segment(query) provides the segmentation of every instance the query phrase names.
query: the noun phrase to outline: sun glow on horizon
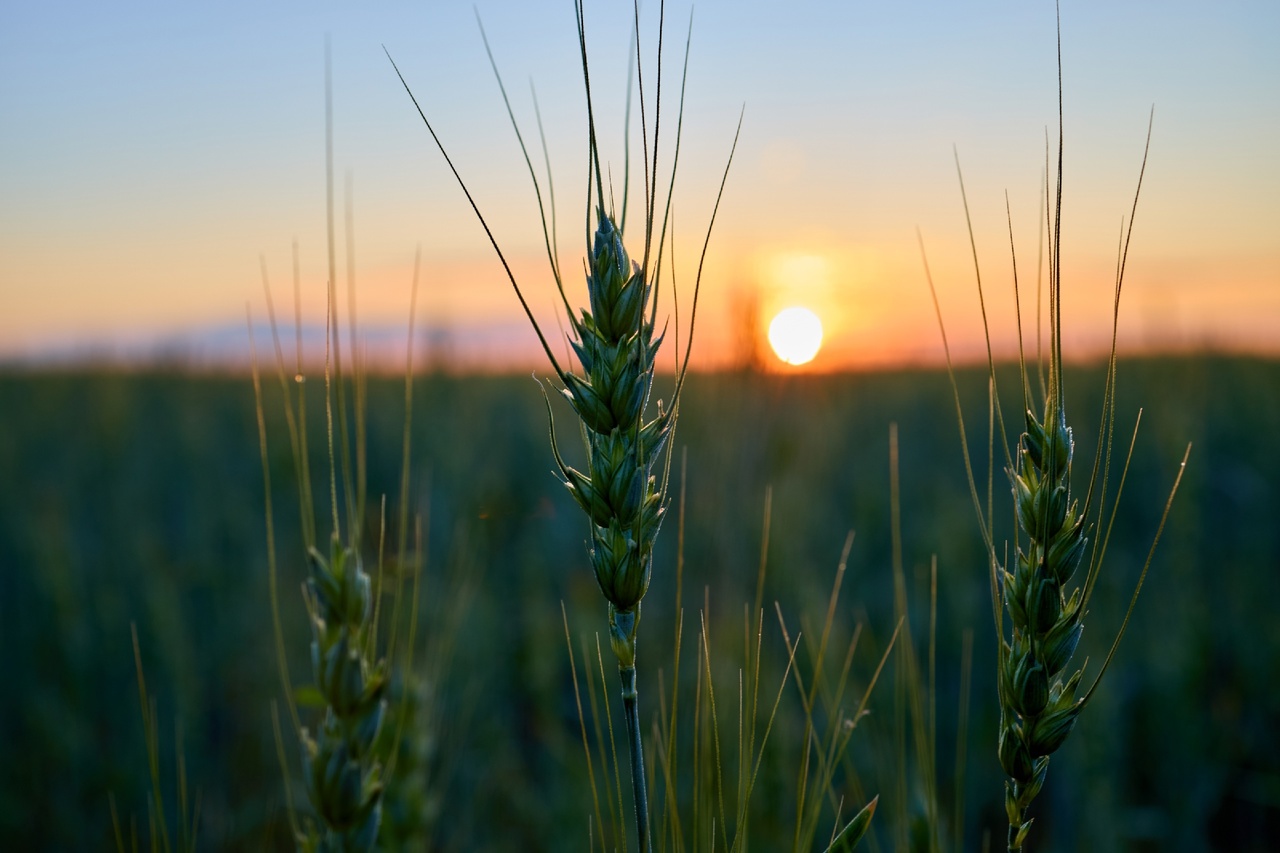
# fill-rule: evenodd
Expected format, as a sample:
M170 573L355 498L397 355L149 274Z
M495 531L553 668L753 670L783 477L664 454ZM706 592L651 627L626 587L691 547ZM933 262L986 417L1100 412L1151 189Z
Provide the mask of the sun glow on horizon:
M785 309L776 314L769 326L768 337L771 346L778 358L789 365L798 366L812 361L821 347L823 336L823 328L820 318L811 310L801 306L793 306Z

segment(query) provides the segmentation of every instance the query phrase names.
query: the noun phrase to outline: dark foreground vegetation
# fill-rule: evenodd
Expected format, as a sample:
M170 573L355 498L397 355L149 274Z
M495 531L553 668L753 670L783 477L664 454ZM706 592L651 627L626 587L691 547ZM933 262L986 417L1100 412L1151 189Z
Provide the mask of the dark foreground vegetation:
M146 837L148 774L130 634L135 622L150 693L155 696L166 801L176 811L178 754L199 807L199 849L287 849L291 844L270 703L281 698L268 593L263 481L250 379L176 373L7 372L0 377L0 834L7 849L101 849L113 846L110 794L127 837L132 819ZM889 433L898 424L904 559L916 649L928 652L930 559L937 556L937 775L945 840L960 832L965 850L1004 836L1001 770L995 756L994 641L987 577L945 372L907 371L830 377L694 376L688 384L676 436L673 493L685 486L682 700L691 707L698 667L693 656L705 608L727 778L735 778L744 614L755 598L767 488L773 490L764 597L762 704L771 702L787 661L774 601L808 661L848 531L856 530L831 639L840 656L860 623L849 696L860 697L894 628ZM1186 443L1194 442L1191 461L1129 631L1098 695L1063 751L1036 806L1036 850L1266 850L1280 834L1280 463L1280 362L1204 356L1121 361L1117 430L1127 436L1139 406L1146 411L1081 650L1095 669L1122 618ZM425 570L415 668L421 682L412 738L418 759L401 765L425 786L404 821L405 831L442 850L587 850L591 801L561 613L566 610L580 674L604 614L585 553L582 515L553 476L543 399L528 377L428 376L415 384L411 506L422 519ZM879 792L875 846L890 851L928 812L893 657L854 735L837 786L848 808ZM305 574L293 464L277 384L265 383L284 630L295 683L307 682L309 629L299 590ZM801 742L799 692L788 684L751 804L757 850L789 846ZM368 550L379 543L379 495L388 495L386 542L395 542L404 409L401 380L368 382ZM674 500L643 611L646 727L672 693L677 523ZM1101 367L1068 369L1079 460L1092 460L1103 379ZM977 471L986 472L985 372L959 375ZM311 376L311 451L319 506L326 500L321 382ZM964 634L973 632L973 685L967 713L959 707ZM957 722L968 713L963 783L956 785ZM291 774L300 773L296 739L286 730L283 744ZM996 470L995 499L1008 501L1005 477Z

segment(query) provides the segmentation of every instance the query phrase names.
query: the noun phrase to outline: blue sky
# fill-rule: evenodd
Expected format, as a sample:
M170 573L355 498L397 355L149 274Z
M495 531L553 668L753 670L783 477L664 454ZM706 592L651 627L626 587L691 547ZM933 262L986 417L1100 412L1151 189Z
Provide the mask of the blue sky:
M331 39L339 204L350 180L359 304L366 323L403 323L415 247L423 251L422 323L511 328L519 309L484 240L381 50L390 49L457 161L548 323L554 322L532 191L483 50L471 2L407 4L227 3L196 8L171 4L6 4L0 11L0 353L12 355L80 342L125 342L241 319L247 303L261 312L260 257L279 291L289 286L293 240L298 240L306 315L324 321L324 43ZM919 226L961 343L974 344L974 298L952 146L961 157L985 270L995 288L1009 289L1003 195L1008 190L1024 280L1033 280L1045 130L1056 133L1055 9L1048 2L707 2L696 4L676 218L678 268L688 281L739 111L745 106L743 134L705 272L705 334L698 353L708 364L729 356L746 305L768 314L790 302L811 302L828 326L828 365L927 357L938 349L914 235ZM1067 159L1063 244L1069 318L1082 348L1100 338L1121 218L1127 216L1153 104L1154 138L1132 252L1123 336L1130 343L1265 345L1280 338L1280 55L1280 4L1259 2L1065 2L1062 11ZM585 133L572 4L477 2L525 133L533 135L528 81L536 82L551 154L567 270L581 253ZM622 100L629 60L630 3L588 2L587 22L603 149L620 185ZM667 106L671 107L690 5L668 3ZM657 6L641 10L644 49L653 50Z

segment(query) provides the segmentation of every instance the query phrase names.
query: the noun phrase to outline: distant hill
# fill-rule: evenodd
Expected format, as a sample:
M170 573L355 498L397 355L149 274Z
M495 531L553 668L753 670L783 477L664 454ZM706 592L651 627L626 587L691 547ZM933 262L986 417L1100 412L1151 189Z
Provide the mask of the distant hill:
M0 363L24 366L79 366L94 365L134 367L172 365L207 368L241 368L251 364L255 350L260 364L275 364L275 341L277 337L286 367L294 369L300 348L305 369L313 370L323 366L326 354L326 328L320 324L282 324L274 337L268 322L255 323L251 330L243 323L226 322L195 327L187 330L124 340L110 339L63 341L0 357ZM528 324L521 321L469 327L429 325L414 331L413 358L415 366L447 371L506 371L541 365L541 351ZM402 371L407 355L407 327L401 324L360 325L356 334L363 364L369 369ZM350 358L350 332L344 325L339 338L340 355L344 362Z

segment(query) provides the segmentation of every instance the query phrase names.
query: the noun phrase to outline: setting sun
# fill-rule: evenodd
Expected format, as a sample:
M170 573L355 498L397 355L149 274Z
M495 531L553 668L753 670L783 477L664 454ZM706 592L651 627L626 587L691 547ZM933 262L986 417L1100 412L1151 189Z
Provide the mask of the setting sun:
M768 334L769 343L780 360L792 365L801 365L809 362L815 357L821 346L823 334L822 323L816 314L808 308L798 306L785 309L776 315L770 324Z

